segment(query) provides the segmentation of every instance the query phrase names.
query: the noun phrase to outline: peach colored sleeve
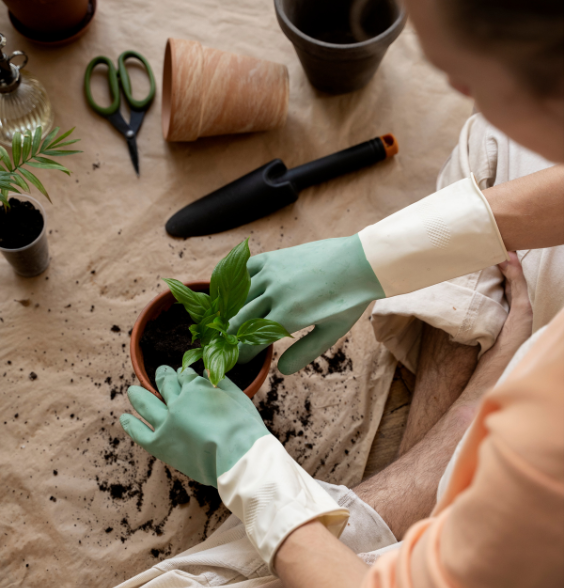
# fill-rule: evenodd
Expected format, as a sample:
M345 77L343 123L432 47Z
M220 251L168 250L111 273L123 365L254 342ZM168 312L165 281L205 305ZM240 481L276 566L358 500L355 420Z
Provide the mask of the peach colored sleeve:
M375 562L361 588L501 588L559 587L564 586L564 311L559 314L506 382L486 395L462 451L446 493L430 519L419 522L410 529L401 548L386 554Z

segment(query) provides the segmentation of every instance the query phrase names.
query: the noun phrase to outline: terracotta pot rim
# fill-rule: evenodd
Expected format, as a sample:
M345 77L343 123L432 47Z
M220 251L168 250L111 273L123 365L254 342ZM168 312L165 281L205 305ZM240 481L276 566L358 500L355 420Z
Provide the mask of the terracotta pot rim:
M174 141L173 137L175 120L178 116L179 107L178 100L178 48L177 44L184 40L169 37L166 44L163 66L162 91L161 122L163 137L166 141ZM198 87L194 91L193 97L195 101L190 116L194 129L192 134L186 141L193 141L198 140L201 120L202 100L203 52L204 48L200 42L195 40L187 40L199 50L200 60L192 65L193 69L199 67L198 78Z
M157 396L160 400L164 400L157 390L153 387L147 374L145 368L142 353L139 342L146 325L151 320L160 314L159 308L165 306L169 297L172 305L174 299L169 289L153 298L141 312L138 317L132 330L130 341L130 353L133 369L142 386ZM243 391L250 399L256 394L268 375L273 356L273 344L267 348L267 352L264 363L253 382ZM185 285L197 291L209 289L210 281L194 281L192 282L184 282Z
M97 7L97 0L89 0L88 4L90 8L84 18L79 24L64 32L51 38L44 33L36 32L22 23L8 10L9 19L11 23L18 32L27 39L39 45L55 47L70 43L82 36L90 26L94 18Z

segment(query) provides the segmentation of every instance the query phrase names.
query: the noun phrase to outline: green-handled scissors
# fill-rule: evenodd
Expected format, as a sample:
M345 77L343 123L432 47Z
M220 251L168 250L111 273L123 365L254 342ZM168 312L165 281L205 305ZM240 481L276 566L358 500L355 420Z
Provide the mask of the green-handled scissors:
M117 71L111 60L104 56L98 56L91 60L85 71L84 86L87 101L92 109L100 115L108 119L111 124L124 136L127 142L131 159L136 172L139 177L139 160L136 139L146 111L148 110L155 95L156 87L154 76L150 64L142 55L132 50L123 52L119 57ZM148 75L150 83L150 89L148 95L142 100L133 99L130 79L125 64L127 58L136 58L143 64ZM109 86L112 102L109 107L101 107L94 101L91 91L90 82L93 69L99 64L106 64L108 68L108 76ZM120 85L131 110L131 116L129 125L119 112L120 105Z

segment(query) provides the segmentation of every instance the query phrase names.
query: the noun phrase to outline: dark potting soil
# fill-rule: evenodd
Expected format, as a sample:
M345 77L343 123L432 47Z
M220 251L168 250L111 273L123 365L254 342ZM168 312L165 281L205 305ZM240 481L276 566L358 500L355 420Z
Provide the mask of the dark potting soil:
M17 249L25 246L31 243L40 235L44 225L44 220L41 212L28 201L21 201L13 197L9 199L10 208L7 211L3 203L0 207L0 247L8 249Z
M183 355L187 350L199 347L199 343L191 344L192 335L189 329L194 322L181 304L173 304L170 309L160 314L155 320L148 322L140 341L140 345L147 374L156 390L155 373L157 368L162 365L168 365L175 369L181 368ZM238 364L226 374L237 386L243 390L251 384L258 374L263 365L267 350L264 350L247 364ZM201 375L204 371L203 361L199 360L190 367Z
M364 8L357 14L351 11L351 0L338 0L328 3L323 0L311 0L307 2L303 2L294 15L293 22L299 29L307 35L324 42L336 44L348 44L361 42L374 37L382 33L392 25L395 19L395 11L393 3L389 0L381 0L364 3Z

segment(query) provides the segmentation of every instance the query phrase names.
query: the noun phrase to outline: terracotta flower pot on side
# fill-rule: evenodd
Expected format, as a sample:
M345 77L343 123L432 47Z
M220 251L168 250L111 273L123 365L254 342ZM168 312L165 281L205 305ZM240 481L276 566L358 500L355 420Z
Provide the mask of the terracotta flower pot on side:
M148 322L157 318L162 312L166 311L176 302L169 289L156 297L146 306L139 316L132 330L130 342L130 349L131 359L134 371L142 386L151 392L160 399L164 401L162 397L159 393L153 386L146 372L140 342L143 333ZM254 380L243 392L250 398L256 394L267 377L272 360L273 354L273 347L271 344L267 349L263 366ZM209 291L209 282L187 282L185 285L195 291Z
M289 96L289 76L285 65L204 47L197 41L168 39L165 53L163 77L162 130L166 141L194 141L200 137L271 130L283 126L287 116Z

